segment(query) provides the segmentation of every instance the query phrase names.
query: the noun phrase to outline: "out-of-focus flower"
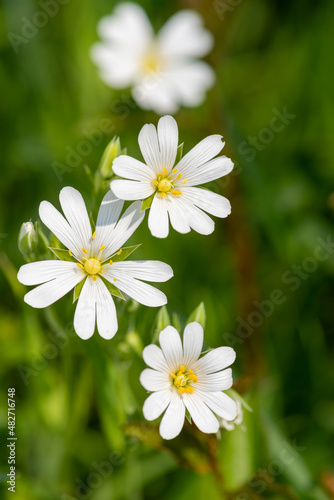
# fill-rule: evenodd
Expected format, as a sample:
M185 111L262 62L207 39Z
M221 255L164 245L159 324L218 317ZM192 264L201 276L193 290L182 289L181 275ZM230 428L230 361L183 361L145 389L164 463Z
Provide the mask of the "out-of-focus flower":
M204 102L206 93L215 83L215 72L206 62L197 60L210 52L214 42L212 34L203 27L203 20L198 12L191 10L182 10L172 16L156 35L143 8L136 3L124 2L117 6L112 15L102 18L98 25L98 33L102 41L94 44L91 51L91 57L98 67L101 79L109 86L115 88L132 87L133 98L141 108L154 110L158 114L175 113L181 105L194 108Z
M177 124L173 117L167 115L159 119L157 130L153 124L146 124L140 132L138 140L145 164L127 155L122 155L116 158L113 163L114 174L129 180L113 180L110 185L111 189L119 199L130 200L150 199L151 204L148 222L152 235L161 238L167 237L169 232L169 219L174 229L181 233L186 233L193 229L199 233L207 235L214 231L214 222L204 211L218 217L227 217L231 211L230 202L224 197L208 190L195 187L226 175L234 168L231 160L224 156L213 158L225 147L221 135L211 135L204 139L175 164L178 146L178 129Z
M234 430L236 426L240 426L241 430L245 430L245 427L243 423L244 415L244 407L247 411L252 412L252 409L245 401L240 395L231 389L229 393L235 401L237 406L237 414L235 418L231 422L223 418L219 418L220 427L230 431Z
M237 413L236 403L222 391L229 389L232 385L232 369L227 367L235 361L235 351L229 347L221 347L212 350L199 359L203 343L203 329L199 323L193 322L186 326L183 337L183 345L179 334L174 327L168 326L160 332L159 340L161 348L153 344L146 347L143 351L143 359L150 368L146 369L141 373L140 381L144 388L152 393L146 400L143 407L143 413L145 418L150 421L156 419L165 411L159 429L161 436L165 439L174 439L181 431L184 423L186 408L193 421L200 430L205 433L216 433L219 428L219 422L214 414L227 420L233 420Z
M104 198L99 211L95 230L92 231L90 221L84 201L80 193L72 187L65 187L60 193L60 201L66 220L53 205L46 201L41 202L39 213L42 221L68 249L51 249L60 260L48 260L30 263L22 266L18 274L18 280L25 285L40 285L25 295L24 301L35 308L48 307L75 287L74 299L78 299L74 320L75 331L82 339L87 339L93 335L96 322L99 334L106 339L112 338L118 329L116 312L112 294L124 299L122 292L142 304L153 307L164 305L167 301L166 296L160 291L140 280L162 282L172 278L173 272L170 266L158 261L121 261L137 247L121 248L142 221L144 215L140 209L140 203L134 203L119 217L123 207L123 201L117 199L110 190Z
M35 230L34 224L30 221L22 224L19 234L18 239L18 245L20 252L24 255L31 254L36 250L37 246L37 234Z

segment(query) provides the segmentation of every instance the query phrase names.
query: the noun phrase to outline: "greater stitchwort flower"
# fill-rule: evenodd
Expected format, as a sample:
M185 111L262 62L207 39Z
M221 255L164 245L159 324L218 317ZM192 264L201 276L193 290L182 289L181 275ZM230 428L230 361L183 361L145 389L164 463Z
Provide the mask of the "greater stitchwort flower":
M214 222L203 210L217 217L227 217L231 211L230 202L224 197L208 190L194 187L212 181L230 173L233 168L232 160L224 156L214 158L225 147L221 135L211 135L204 139L175 164L178 147L178 129L177 124L173 117L166 115L159 120L157 130L153 124L145 124L139 134L138 140L145 164L127 155L122 155L116 158L113 163L113 170L119 176L129 180L120 179L112 181L110 187L117 197L126 200L139 200L148 199L151 204L148 222L152 235L162 238L167 237L169 232L169 219L174 229L181 233L186 233L193 229L199 233L207 235L214 231Z
M196 107L204 101L207 90L211 88L215 81L215 72L206 62L197 60L210 52L214 42L212 34L203 27L202 16L193 10L182 10L172 16L156 36L144 10L137 3L125 2L116 7L113 14L102 18L98 26L98 32L102 41L92 46L91 57L98 67L101 79L109 86L115 88L132 87L132 95L141 108L154 110L158 114L175 113L181 105L188 107Z
M144 417L150 421L156 419L165 411L160 424L160 434L165 439L175 438L182 430L187 409L193 421L200 430L205 433L216 433L219 428L219 421L215 415L229 421L233 420L237 414L237 407L235 402L222 391L229 389L232 385L232 370L227 367L235 361L235 351L230 347L221 347L211 350L200 359L203 342L203 329L199 323L193 322L186 326L183 337L183 347L179 333L172 325L167 327L160 333L159 340L161 349L155 345L148 345L143 352L143 358L147 365L151 367L142 372L140 378L141 383L146 390L154 392L146 400L143 407Z
M99 334L106 339L113 338L118 328L116 312L112 294L124 299L122 292L142 304L154 307L163 305L168 301L162 292L140 280L163 282L174 276L170 265L157 261L130 261L122 262L136 247L121 248L142 221L144 216L140 209L140 203L133 203L119 218L124 202L116 198L110 190L105 196L100 208L95 229L92 229L84 201L80 193L72 187L65 187L60 193L60 203L66 218L49 202L43 201L40 205L39 213L42 221L55 235L67 249L51 249L60 260L49 260L30 263L23 265L18 272L18 280L25 285L40 285L25 295L24 301L33 307L40 308L48 307L75 287L74 300L78 299L74 320L74 327L80 338L87 339L93 335L96 321Z

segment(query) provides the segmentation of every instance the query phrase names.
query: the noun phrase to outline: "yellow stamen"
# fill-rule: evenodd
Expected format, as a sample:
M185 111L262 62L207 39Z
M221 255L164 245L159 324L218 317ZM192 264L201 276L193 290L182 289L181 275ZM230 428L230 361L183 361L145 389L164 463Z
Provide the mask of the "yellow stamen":
M77 265L79 268L83 268L85 266L81 265L83 264L77 263Z
M166 167L163 167L163 171L166 176L168 172Z
M184 394L186 392L185 388L181 387L179 387L178 390L181 394Z
M195 383L199 382L198 381L198 376L197 378L194 374L190 374L188 378L190 379Z
M184 184L189 180L187 178L183 180L182 183Z
M113 261L111 259L109 263L111 266L113 263Z
M97 276L95 274L93 277L94 282L95 281L97 280Z
M72 255L72 254L70 250L68 252L71 257Z
M96 231L95 230L92 236L92 239L95 239L96 235Z
M182 195L182 192L178 190L173 190L169 192L173 195Z
M178 180L182 177L182 173L180 173L177 177L176 179Z
M115 278L113 278L113 281L116 282L118 280Z
M88 251L84 248L82 248L82 251L86 254L88 254Z
M185 366L183 365L181 365L179 369L179 370L181 373L185 372Z
M163 173L159 172L158 173L158 177L162 177L163 175Z
M176 167L174 170L173 168L173 172L176 173L177 171Z
M152 182L156 184L157 185L158 185L158 181L156 179L152 179Z
M176 376L175 373L171 372L170 374L175 380Z
M188 371L189 374L192 374L193 372L190 368Z
M190 386L184 388L184 392L190 393L194 393L194 388Z
M122 253L122 249L120 249L117 253L117 255L120 255Z
M165 197L166 195L166 193L164 192L160 192L162 193L159 193L161 197Z
M105 248L105 245L104 245L100 247L99 246L99 250L102 252Z

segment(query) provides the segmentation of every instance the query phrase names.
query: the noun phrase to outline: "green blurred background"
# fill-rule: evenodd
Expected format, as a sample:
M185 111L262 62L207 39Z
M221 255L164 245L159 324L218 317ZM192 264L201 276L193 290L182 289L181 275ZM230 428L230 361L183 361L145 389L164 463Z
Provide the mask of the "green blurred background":
M333 302L334 249L325 243L333 236L334 182L333 155L334 113L331 69L333 58L333 2L303 0L143 1L156 30L178 9L190 7L202 12L207 27L215 34L216 44L208 59L217 72L217 83L200 109L182 109L176 116L186 151L210 133L222 133L226 139L225 154L235 161L235 171L227 178L212 184L210 188L230 198L233 212L227 220L216 220L216 231L210 236L172 234L165 241L152 238L144 222L132 238L133 243L144 242L134 258L159 259L172 265L176 277L160 287L169 297L168 311L181 325L202 300L207 312L205 347L232 345L238 353L234 369L235 386L254 410L246 413L244 428L222 433L220 441L202 436L187 427L179 438L167 444L160 441L154 426L142 425L141 407L146 395L137 378L144 365L140 355L141 347L157 337L157 310L131 304L117 304L124 313L117 336L109 342L97 337L82 342L71 330L74 308L68 296L46 311L36 311L23 303L24 288L16 282L16 271L24 261L17 248L17 234L23 221L37 220L39 202L45 199L57 205L59 190L68 184L79 189L92 209L91 187L83 167L86 163L94 171L106 144L116 133L129 154L139 158L138 133L144 123L158 121L157 115L140 110L129 97L129 90L113 91L101 82L89 57L89 48L96 39L97 20L112 11L115 2L103 0L70 1L59 7L59 12L15 53L7 33L21 34L24 22L41 9L39 2L28 0L3 0L0 9L2 26L0 76L1 103L0 262L1 401L0 424L0 475L3 499L12 498L6 487L7 461L7 388L16 387L17 443L17 500L196 499L334 499ZM64 164L70 147L76 150L107 118L112 127L98 146L91 146L89 153L80 155L75 167L57 177L53 162ZM272 120L285 110L290 116L282 122ZM261 301L267 312L259 313Z

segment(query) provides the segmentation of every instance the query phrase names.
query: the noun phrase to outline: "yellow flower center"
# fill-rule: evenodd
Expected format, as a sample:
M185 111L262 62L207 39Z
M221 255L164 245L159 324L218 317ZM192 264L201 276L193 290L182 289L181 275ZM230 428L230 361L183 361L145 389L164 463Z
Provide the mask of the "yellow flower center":
M181 365L177 373L169 373L172 378L173 385L176 387L181 394L188 393L193 393L194 389L191 383L197 383L198 379L191 369L186 370L185 366Z
M161 179L163 180L158 181L158 191L163 192L170 192L173 187L173 185L170 179L166 178Z
M163 166L163 172L158 172L157 178L152 180L156 187L156 191L161 197L165 197L167 194L176 195L181 195L182 191L174 189L174 182L182 178L182 174L176 175L177 169L173 169L173 171L168 174L167 168ZM186 183L188 179L183 179L182 184Z
M87 274L94 275L100 272L102 267L100 262L98 259L94 258L89 258L91 259L87 259L84 264L84 268Z

